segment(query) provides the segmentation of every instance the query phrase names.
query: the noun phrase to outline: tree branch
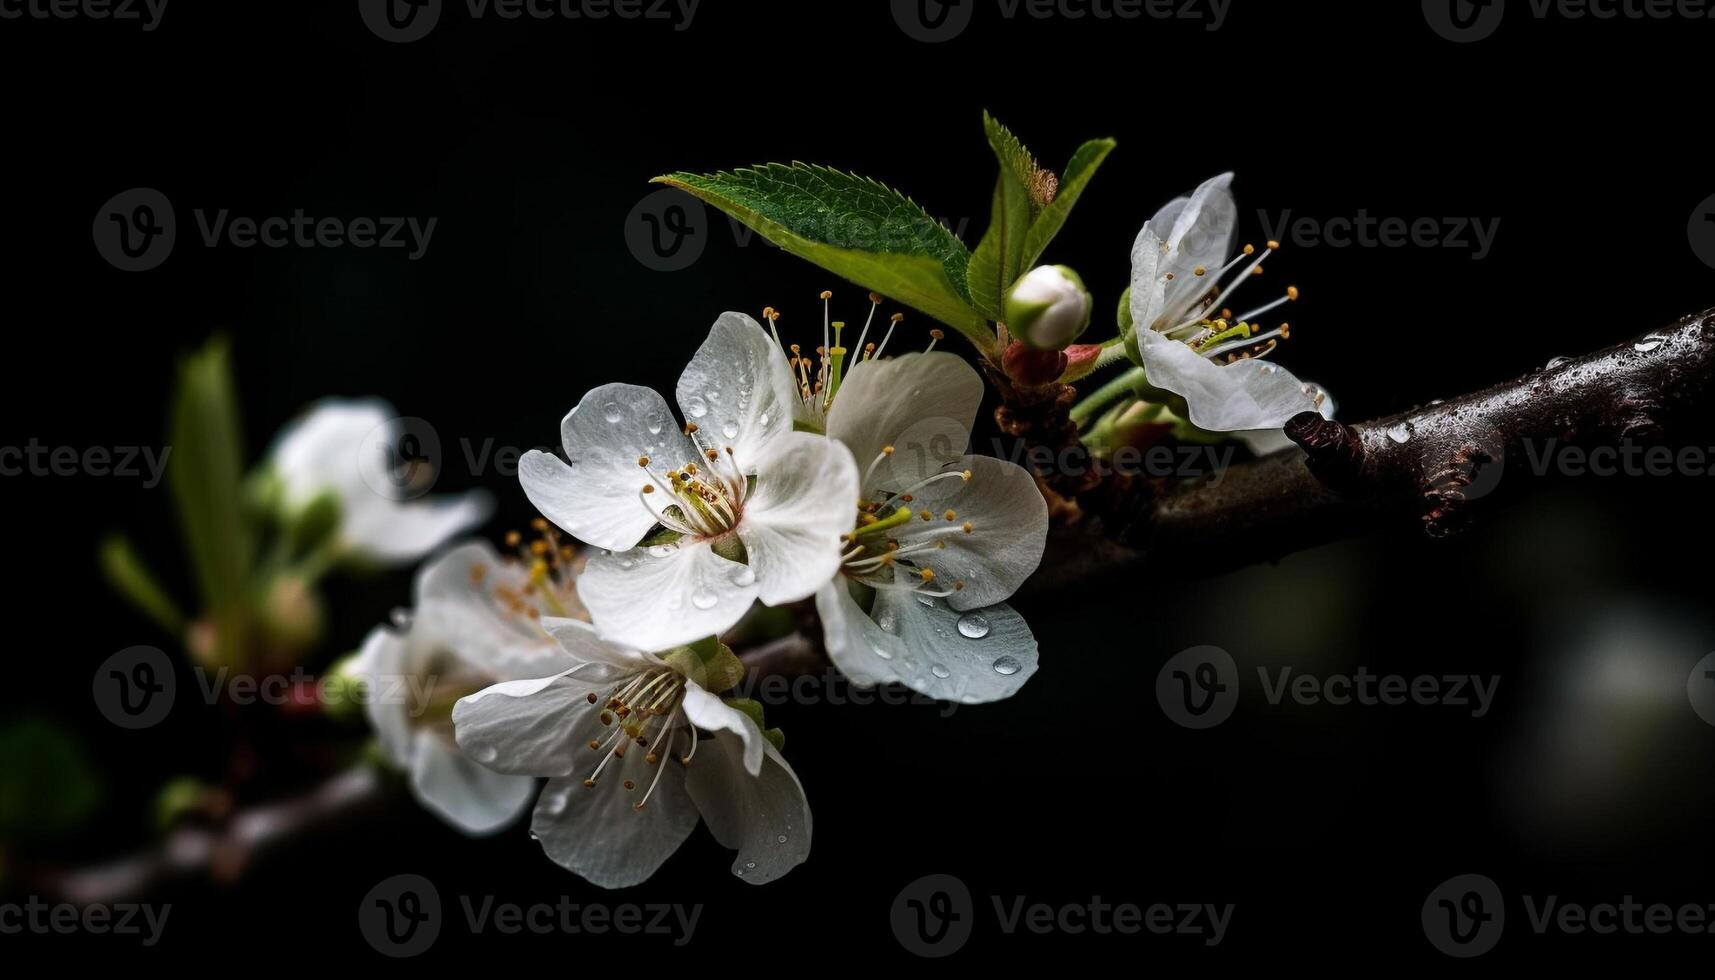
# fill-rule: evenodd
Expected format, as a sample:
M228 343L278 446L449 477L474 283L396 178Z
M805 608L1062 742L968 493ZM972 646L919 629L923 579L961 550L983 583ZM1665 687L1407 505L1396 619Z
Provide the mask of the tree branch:
M1150 480L1115 473L1104 478L1043 476L1045 485L1075 501L1084 520L1055 534L1039 587L1052 589L1127 562L1167 563L1183 574L1213 574L1342 538L1417 522L1432 536L1452 535L1466 526L1479 506L1517 496L1540 481L1507 478L1528 475L1553 446L1658 444L1665 437L1704 429L1715 379L1715 309L1591 355L1557 362L1540 371L1464 396L1357 425L1330 422L1308 412L1290 421L1286 434L1302 447L1227 468L1218 480ZM1065 431L1049 408L1070 403L1062 393L1036 393L996 410L1003 429L1029 438L1036 432L1050 434L1049 448L1062 449Z

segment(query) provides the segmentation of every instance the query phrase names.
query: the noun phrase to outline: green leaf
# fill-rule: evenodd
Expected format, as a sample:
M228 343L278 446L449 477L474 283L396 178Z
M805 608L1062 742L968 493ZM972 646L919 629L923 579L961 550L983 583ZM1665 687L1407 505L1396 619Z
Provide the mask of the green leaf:
M1043 168L1014 134L985 112L984 124L988 139L1000 165L1000 175L991 210L991 224L973 255L968 268L968 283L972 304L991 319L1003 320L1005 298L1014 283L1038 263L1050 243L1057 236L1099 167L1116 145L1112 139L1091 140L1080 147L1069 162L1062 178Z
M1043 169L1015 135L985 111L984 128L991 147L1000 165L1000 173L991 208L990 226L973 254L967 270L967 283L973 305L991 320L1001 321L1006 293L1025 270L1022 265L1030 228L1054 194L1055 176Z
M1028 230L1020 267L1022 273L1034 267L1053 239L1059 234L1071 212L1098 169L1117 144L1111 138L1087 141L1074 154L1065 171L1053 200L1041 212Z
M47 837L73 832L97 810L105 793L98 771L70 732L47 722L28 720L10 723L0 733L0 837Z
M907 197L875 181L815 164L773 164L703 175L680 172L655 178L654 182L679 188L736 218L782 249L870 290L921 311L960 332L986 351L996 342L983 314L971 306L965 283L970 253L957 236Z
M98 564L111 586L137 609L174 637L182 635L186 618L143 562L129 539L121 534L114 534L103 540L99 546Z
M246 588L255 546L244 510L241 436L230 366L229 346L219 337L181 362L178 386L171 407L170 428L174 465L168 476L205 610L212 616L215 629L215 655L219 664L237 664L243 650Z

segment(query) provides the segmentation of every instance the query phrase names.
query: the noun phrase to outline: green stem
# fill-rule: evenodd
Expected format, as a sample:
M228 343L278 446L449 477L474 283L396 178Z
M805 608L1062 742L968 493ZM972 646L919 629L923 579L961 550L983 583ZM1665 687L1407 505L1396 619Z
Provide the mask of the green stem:
M1100 412L1103 407L1133 390L1139 382L1145 380L1144 368L1135 367L1106 383L1077 404L1068 415L1081 430Z

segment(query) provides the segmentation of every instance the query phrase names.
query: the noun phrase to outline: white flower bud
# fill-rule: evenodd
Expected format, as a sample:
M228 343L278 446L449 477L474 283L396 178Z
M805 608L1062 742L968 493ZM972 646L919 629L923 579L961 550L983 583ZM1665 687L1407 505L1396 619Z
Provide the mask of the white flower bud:
M1066 266L1043 266L1032 270L1017 282L1007 297L1005 305L1006 324L1012 336L1031 347L1047 350L1058 350L1074 342L1091 323L1092 299L1079 276Z

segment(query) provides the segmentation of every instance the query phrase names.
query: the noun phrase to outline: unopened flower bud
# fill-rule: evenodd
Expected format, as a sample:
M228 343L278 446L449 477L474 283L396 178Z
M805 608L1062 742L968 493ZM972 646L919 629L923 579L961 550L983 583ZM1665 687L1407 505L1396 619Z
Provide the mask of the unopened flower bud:
M1066 266L1042 266L1030 271L1015 284L1005 302L1006 323L1012 337L1034 348L1045 350L1059 350L1076 340L1091 323L1092 299L1079 276Z

